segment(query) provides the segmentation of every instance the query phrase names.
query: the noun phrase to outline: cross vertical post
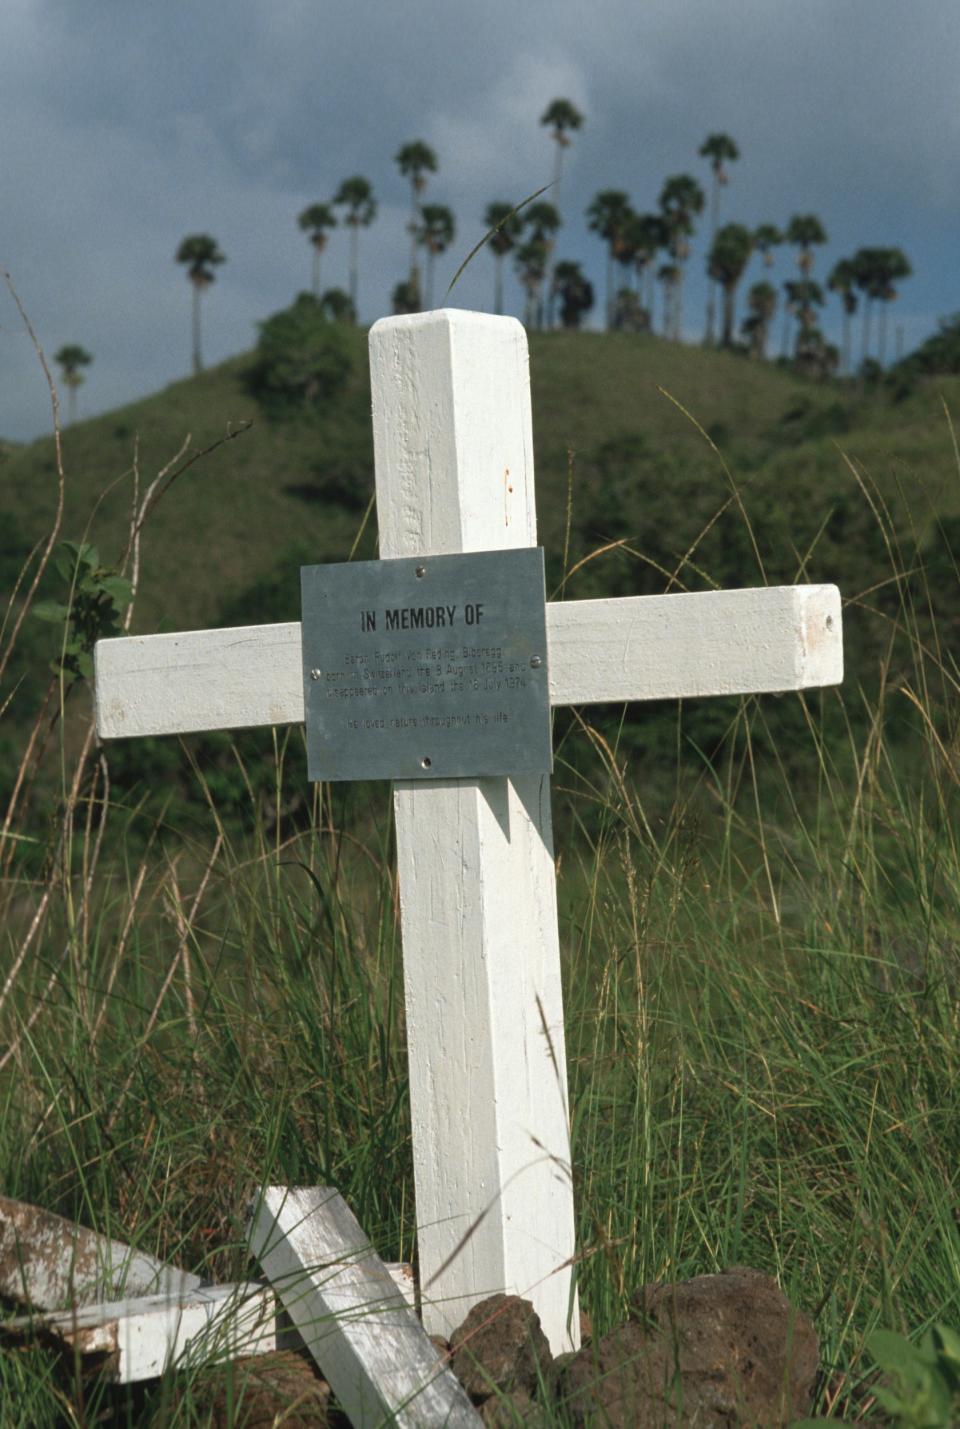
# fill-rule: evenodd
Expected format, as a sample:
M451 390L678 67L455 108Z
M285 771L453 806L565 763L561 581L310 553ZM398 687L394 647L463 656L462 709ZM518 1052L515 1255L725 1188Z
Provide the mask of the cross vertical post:
M578 1346L580 1328L573 1277L574 1225L566 1070L549 779L547 775L395 783L394 791L423 1320L428 1330L448 1335L475 1302L494 1292L518 1293L532 1300L555 1353ZM452 310L381 320L369 334L381 557L437 555L536 545L532 430L526 333L516 320Z

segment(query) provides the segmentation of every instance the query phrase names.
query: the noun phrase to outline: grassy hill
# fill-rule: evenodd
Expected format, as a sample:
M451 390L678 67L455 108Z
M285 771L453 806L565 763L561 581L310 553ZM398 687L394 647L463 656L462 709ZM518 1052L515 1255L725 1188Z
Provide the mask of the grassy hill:
M851 724L863 730L880 684L910 681L917 648L948 649L960 621L960 585L953 549L960 549L957 463L948 411L960 402L960 377L914 379L910 391L803 380L784 368L727 353L626 334L532 334L531 365L540 538L546 549L548 591L573 598L808 581L835 581L845 597L846 680L840 698L825 705L820 717L829 743L839 749ZM345 331L352 366L346 385L307 415L273 420L254 394L252 353L63 433L68 498L62 537L95 541L105 563L117 561L126 544L132 497L168 465L180 472L146 521L134 633L298 619L300 564L346 559L355 544L374 485L366 333ZM0 487L6 521L0 536L0 582L9 590L25 554L49 529L56 487L53 442L41 439L0 459ZM593 713L654 789L673 761L678 739L677 710L670 704ZM17 685L0 737L11 770L59 644L57 628L30 620L17 653ZM703 757L716 762L737 723L737 701L688 701L681 713L695 779ZM167 741L113 748L112 777L133 789L139 780L156 792L166 786L178 757ZM789 763L801 760L803 705L795 700L764 704L766 749L778 748ZM204 736L204 755L240 799L245 796L226 737ZM265 781L270 777L268 742L249 737ZM376 555L375 517L356 548L360 557ZM42 594L64 598L51 573ZM909 711L901 699L893 725L900 728ZM570 716L556 717L560 744ZM793 780L815 775L794 767Z
M935 517L958 510L956 463L943 404L958 406L960 378L926 379L901 402L839 385L816 385L736 356L633 335L533 334L531 354L540 529L553 582L560 580L569 477L572 471L571 563L605 541L620 540L672 570L737 487L755 532L762 570L739 508L729 507L679 576L685 585L808 578L865 581L850 536L872 522L851 468L861 471L901 514L910 508L924 534ZM184 472L153 512L145 531L136 629L195 627L238 616L246 594L289 568L293 574L285 595L259 591L271 608L252 618L293 618L299 561L345 558L373 486L365 333L348 333L354 361L349 383L309 421L271 423L250 391L251 356L243 356L112 413L74 426L63 435L68 487L63 536L80 540L89 525L105 559L115 559L124 545L136 465L142 489L190 438L189 455L221 443ZM55 493L54 454L50 439L3 453L0 478L8 545L24 551L48 529ZM583 569L566 593L663 589L663 576L620 550Z
M918 380L910 391L812 384L734 356L625 335L548 334L531 339L540 522L551 582L573 596L799 578L835 580L844 593L847 678L840 689L778 698L664 702L556 718L554 803L581 1298L599 1336L634 1312L640 1286L742 1264L776 1275L791 1299L815 1318L822 1366L816 1411L853 1423L871 1411L877 1366L871 1331L958 1324L960 1064L957 1033L960 884L957 627L960 623L958 467L948 414L960 399L960 378ZM62 706L49 672L58 627L30 620L0 692L0 808L12 811L0 836L0 1104L0 1191L48 1207L221 1281L249 1274L243 1211L260 1184L337 1185L383 1256L407 1260L416 1241L397 891L386 785L308 785L300 731L93 743L82 681ZM271 423L250 391L251 355L65 433L68 539L94 538L108 561L125 543L136 461L141 491L191 437L191 452L215 446L174 481L147 526L135 630L296 617L299 561L346 557L373 487L364 333L351 331L352 377L313 419ZM40 1429L82 1421L205 1424L203 1364L130 1398L84 1380L53 1381L43 1349L0 1344L0 1402ZM56 487L52 444L45 440L0 456L0 584L10 591L22 558L48 530Z

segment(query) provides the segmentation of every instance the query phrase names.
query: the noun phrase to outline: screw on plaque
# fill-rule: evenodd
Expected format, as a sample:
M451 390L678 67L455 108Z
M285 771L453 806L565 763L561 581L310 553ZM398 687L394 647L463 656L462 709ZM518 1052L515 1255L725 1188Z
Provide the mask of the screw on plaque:
M415 574L417 578L422 578L426 573L426 567L423 565L418 565L415 570Z
M315 668L310 670L310 678L315 681L321 678L322 671L318 668Z
M535 655L530 658L530 667L534 669L540 668L542 661L538 655Z
M425 769L429 769L432 765L432 759L428 756L424 756L421 760L421 767Z

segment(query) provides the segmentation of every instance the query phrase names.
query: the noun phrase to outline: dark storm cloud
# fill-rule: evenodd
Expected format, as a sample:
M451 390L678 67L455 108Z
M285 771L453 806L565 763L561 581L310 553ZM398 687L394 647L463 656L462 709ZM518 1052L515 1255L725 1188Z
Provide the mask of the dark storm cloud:
M367 320L389 309L389 291L403 272L407 191L391 160L400 142L420 136L436 147L442 164L430 192L457 212L458 237L439 274L445 280L482 232L482 212L491 198L519 198L552 177L552 146L537 119L552 96L570 96L588 118L570 153L559 198L566 222L557 251L584 261L599 284L603 266L600 245L586 232L582 210L601 186L626 187L639 208L653 207L665 175L685 171L708 177L696 151L708 130L724 129L738 140L742 156L723 195L724 217L784 223L795 210L819 212L832 241L816 265L821 278L838 256L864 244L899 244L908 251L918 275L905 286L897 315L912 342L954 306L957 118L954 85L960 13L950 0L907 7L898 0L808 0L802 7L773 0L600 0L592 7L566 0L495 0L473 7L439 0L360 0L322 5L306 0L7 0L0 18L0 99L5 143L0 179L0 263L9 269L48 349L77 340L96 354L80 404L85 411L109 407L184 374L189 358L188 287L171 259L184 232L211 231L229 256L205 302L206 348L210 362L252 344L256 321L285 304L309 276L309 254L295 218L305 203L330 197L341 178L358 171L372 179L381 205L376 225L361 237L361 310ZM0 434L23 437L48 425L43 389L8 302L0 314ZM452 295L463 305L485 305L490 295L490 257L480 254ZM702 325L704 236L695 241L686 308L690 336ZM346 246L337 233L325 262L325 282L346 283Z

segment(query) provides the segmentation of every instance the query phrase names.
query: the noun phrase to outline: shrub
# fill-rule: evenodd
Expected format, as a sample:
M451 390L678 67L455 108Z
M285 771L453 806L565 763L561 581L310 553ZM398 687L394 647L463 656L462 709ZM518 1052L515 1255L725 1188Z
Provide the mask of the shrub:
M275 314L261 324L256 363L251 374L250 383L253 391L271 416L280 419L314 414L323 402L344 385L352 368L352 358L343 332L325 316L321 303L310 294L301 293L290 308Z

